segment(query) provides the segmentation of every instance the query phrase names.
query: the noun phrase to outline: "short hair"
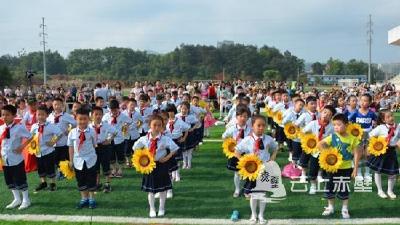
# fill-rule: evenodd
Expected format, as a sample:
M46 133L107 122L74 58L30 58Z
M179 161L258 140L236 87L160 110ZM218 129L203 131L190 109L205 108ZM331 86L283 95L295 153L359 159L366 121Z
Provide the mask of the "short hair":
M182 102L180 105L182 106L186 106L190 111L190 103L186 101Z
M160 115L156 114L154 114L150 116L148 122L149 120L148 124L150 127L151 122L155 120L157 120L161 121L161 122L164 126L164 122L163 119Z
M264 121L265 124L267 121L265 117L265 116L258 114L257 115L253 115L252 118L252 125L254 125L255 121L260 120Z
M194 96L193 95L192 100L195 99L199 100L200 98L198 96Z
M37 103L37 100L34 98L29 98L28 101L28 105L32 105Z
M110 101L109 106L110 109L119 109L119 104L118 100L113 99L113 100Z
M101 107L97 106L93 106L92 108L92 112L97 111L101 111L99 112L103 113L103 109Z
M58 97L57 97L52 100L54 101L59 101L63 103L64 101L62 98Z
M317 100L318 99L314 96L308 96L306 99L306 104L309 104L311 102L316 102Z
M334 121L341 121L345 124L348 124L348 118L345 114L339 113L340 114L336 114L332 119Z
M372 96L370 94L366 93L365 93L360 96L362 97L367 97L370 103L371 101L372 103Z
M297 98L294 103L296 104L298 102L303 102L301 103L305 104L305 101L303 99L299 98Z
M40 105L37 109L37 111L43 111L47 113L45 114L49 114L50 113L48 108L44 105Z
M145 102L149 101L149 96L146 94L141 94L139 97L139 101L145 101Z
M130 102L137 103L136 99L134 98L128 98L127 101Z
M244 104L238 104L236 107L236 116L242 115L246 113L249 118L251 115L251 111L250 113L249 107Z
M76 112L77 115L84 115L89 116L89 110L83 107L81 108L79 108Z
M166 108L165 109L166 112L175 112L173 113L177 114L177 110L175 105L173 104L167 104Z
M327 109L327 110L331 111L332 115L335 115L336 113L336 109L331 105L326 105L326 107L325 105L323 109Z
M163 100L164 98L165 97L161 94L157 94L156 96L156 100Z
M104 100L104 98L100 96L98 96L95 98L95 102L99 101L100 100Z
M11 105L5 105L2 109L2 110L10 112L11 114L15 116L17 112L17 108L15 106Z

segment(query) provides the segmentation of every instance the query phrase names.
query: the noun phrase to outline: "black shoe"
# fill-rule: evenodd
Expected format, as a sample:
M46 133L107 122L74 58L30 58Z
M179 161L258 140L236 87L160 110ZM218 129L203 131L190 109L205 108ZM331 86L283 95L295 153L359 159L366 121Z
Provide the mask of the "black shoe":
M40 191L46 188L47 188L47 183L45 182L43 182L39 184L35 189L36 192Z
M103 191L104 193L108 193L111 192L111 188L110 184L105 184L104 187Z
M50 186L50 191L55 191L56 189L56 184L55 183L51 183Z

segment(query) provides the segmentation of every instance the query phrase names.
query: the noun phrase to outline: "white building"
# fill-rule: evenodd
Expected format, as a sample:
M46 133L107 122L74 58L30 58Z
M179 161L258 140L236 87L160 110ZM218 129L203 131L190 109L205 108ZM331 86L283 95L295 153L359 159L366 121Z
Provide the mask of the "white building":
M330 85L339 83L339 80L344 80L346 81L350 80L353 82L357 81L360 83L367 82L367 75L310 75L312 74L308 75L307 76L308 83L313 84L318 83Z

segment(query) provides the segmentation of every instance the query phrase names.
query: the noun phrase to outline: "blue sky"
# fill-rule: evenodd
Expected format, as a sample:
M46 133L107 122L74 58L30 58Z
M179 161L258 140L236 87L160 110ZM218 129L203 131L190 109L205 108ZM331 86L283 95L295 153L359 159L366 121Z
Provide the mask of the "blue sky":
M330 56L347 61L352 58L367 60L368 55L367 36L366 32L367 28L368 15L372 13L374 34L373 47L373 62L381 63L390 62L400 62L400 47L387 45L387 30L400 25L400 0L394 0L260 0L245 1L223 0L159 0L155 1L115 0L71 0L67 1L47 0L20 0L10 1L0 0L2 11L0 18L0 54L9 54L16 55L23 47L27 52L40 50L39 26L42 16L46 18L49 48L58 51L65 56L74 48L103 48L109 46L129 47L134 49L149 50L164 53L172 50L181 43L213 45L222 40L232 40L238 43L274 46L281 50L288 50L309 62L326 61Z

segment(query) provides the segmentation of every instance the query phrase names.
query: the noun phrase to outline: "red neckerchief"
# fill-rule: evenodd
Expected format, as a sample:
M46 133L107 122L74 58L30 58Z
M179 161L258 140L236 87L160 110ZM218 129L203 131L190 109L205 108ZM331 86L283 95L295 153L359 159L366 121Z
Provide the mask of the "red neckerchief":
M393 137L395 133L396 128L396 124L390 126L389 124L389 127L386 123L386 125L388 128L389 129L387 138L386 140L389 145L390 143L390 142Z
M113 125L117 124L117 118L120 114L119 112L118 115L116 117L112 116L112 119L111 124Z
M321 120L322 119L318 120L318 123L320 127L319 132L318 139L320 142L323 138L324 132L325 134L325 129L328 124L322 124Z
M253 138L254 142L254 144L253 149L255 154L258 155L259 155L260 150L263 149L264 149L263 138L263 136L259 137L258 137L257 141L254 137L255 135L254 133L250 136Z
M171 121L169 121L169 127L171 134L173 132L174 128L174 126L175 120Z
M10 137L10 132L11 128L13 128L15 124L13 123L12 122L11 126L7 126L7 124L5 130L3 132L0 137L0 146L1 146L3 139L9 139Z
M153 157L155 156L157 149L157 143L159 139L158 137L154 138L150 138L150 131L147 135L147 137L150 142L149 150ZM161 139L161 134L160 137Z
M144 116L144 110L147 108L145 107L141 108L140 109L141 116Z
M186 122L185 119L186 121L186 116L184 115L182 115L181 118L184 122Z
M36 115L36 111L30 111L31 121L30 120L30 125L35 124L37 122Z
M247 127L247 126L246 124L245 128L240 128L239 126L239 131L236 137L236 141L238 141L244 138L244 132Z
M60 119L60 118L63 114L61 112L60 114L56 116L55 114L54 117L54 123L59 123Z
M86 141L85 131L86 130L82 131L78 128L79 133L80 131L79 140L78 150L79 152L84 142L85 141Z
M39 143L41 139L44 131L45 124L38 124L38 141Z
M312 118L312 122L314 120L317 120L316 111L315 113L309 112Z

